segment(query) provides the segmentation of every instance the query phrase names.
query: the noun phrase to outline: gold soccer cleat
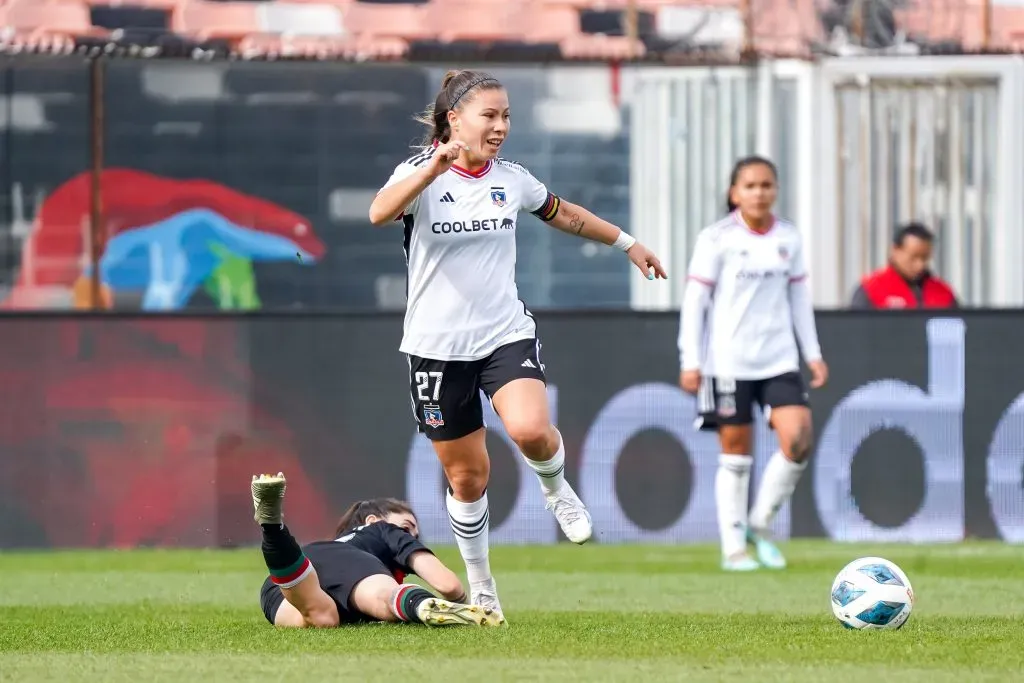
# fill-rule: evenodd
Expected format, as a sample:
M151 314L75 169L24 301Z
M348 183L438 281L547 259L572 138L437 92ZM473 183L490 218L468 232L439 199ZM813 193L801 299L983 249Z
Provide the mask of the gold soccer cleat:
M451 602L437 598L431 598L420 604L417 610L419 618L425 625L433 627L452 626L466 626L489 627L501 626L506 623L500 612L476 605L468 605Z
M252 476L251 489L255 513L254 518L258 524L281 524L283 520L283 500L286 489L286 478L280 471L277 475L263 474Z

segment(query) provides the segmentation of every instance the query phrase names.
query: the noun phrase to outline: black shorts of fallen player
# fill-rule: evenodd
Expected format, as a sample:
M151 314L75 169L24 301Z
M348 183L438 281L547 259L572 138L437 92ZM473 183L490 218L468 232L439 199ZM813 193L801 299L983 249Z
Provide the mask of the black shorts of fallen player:
M366 578L377 575L392 575L380 559L365 551L334 541L322 541L312 543L304 547L304 552L316 571L320 586L335 603L338 611L340 624L364 623L375 620L359 612L350 602L351 595L356 585ZM260 603L265 617L271 624L275 623L276 613L285 599L281 589L268 578L263 583L260 593Z

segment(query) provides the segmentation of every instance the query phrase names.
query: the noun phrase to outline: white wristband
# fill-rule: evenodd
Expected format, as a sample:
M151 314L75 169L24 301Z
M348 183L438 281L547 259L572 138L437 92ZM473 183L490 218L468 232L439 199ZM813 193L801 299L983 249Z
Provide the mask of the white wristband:
M612 246L622 250L623 252L627 251L635 245L637 241L634 237L620 230L620 234L612 245Z

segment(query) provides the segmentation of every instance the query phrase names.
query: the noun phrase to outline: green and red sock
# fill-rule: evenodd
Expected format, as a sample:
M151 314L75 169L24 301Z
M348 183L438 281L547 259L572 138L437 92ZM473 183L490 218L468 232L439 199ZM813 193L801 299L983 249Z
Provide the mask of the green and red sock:
M417 613L418 608L424 601L435 597L428 591L414 584L403 584L398 587L393 594L390 602L391 610L401 621L406 622L422 623Z
M313 571L313 567L302 551L300 547L285 525L281 524L266 524L261 526L263 534L262 551L272 582L282 588L292 588L302 581Z

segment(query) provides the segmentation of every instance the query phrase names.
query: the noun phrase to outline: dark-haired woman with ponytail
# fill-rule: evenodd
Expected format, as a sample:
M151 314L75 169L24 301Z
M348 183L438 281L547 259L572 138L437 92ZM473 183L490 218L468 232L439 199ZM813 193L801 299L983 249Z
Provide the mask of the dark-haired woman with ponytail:
M487 485L490 471L479 391L487 395L507 432L538 477L549 507L569 541L584 543L593 535L590 514L564 477L564 443L551 421L536 322L518 295L515 278L517 220L520 212L529 212L556 229L621 249L649 280L667 277L655 255L625 232L582 207L553 194L522 165L497 156L510 131L511 114L507 92L497 78L479 71L458 71L446 74L433 106L421 120L430 128L421 151L399 165L371 204L370 219L375 226L401 220L408 268L408 299L401 350L409 358L412 401L419 430L431 440L449 481L446 503L450 522L466 566L472 602L501 610L489 564Z
M261 549L269 574L260 591L260 601L265 617L274 626L300 628L310 627L325 628L372 621L419 623L431 626L500 626L503 622L500 614L487 607L464 604L466 597L460 579L418 540L418 521L407 503L387 497L356 502L340 518L334 540L314 542L300 547L283 521L283 501L287 485L284 474L252 476L251 487L256 519L261 528L263 539ZM438 598L419 585L403 583L407 574L415 574L445 598Z
M699 428L718 431L721 448L715 488L723 570L738 571L785 567L785 559L767 532L778 510L790 498L810 456L812 439L809 397L800 372L800 352L812 373L811 388L823 387L829 374L819 346L801 236L793 225L771 214L777 194L777 172L772 162L759 156L739 160L732 171L727 201L728 217L702 230L693 249L681 313L679 341L682 389L698 396ZM751 466L753 404L762 406L781 446L768 462L749 517L747 507ZM751 543L756 550L756 559L747 550Z

